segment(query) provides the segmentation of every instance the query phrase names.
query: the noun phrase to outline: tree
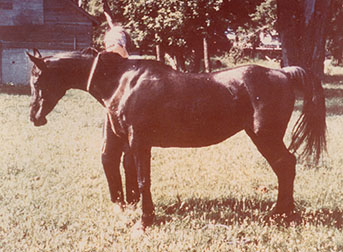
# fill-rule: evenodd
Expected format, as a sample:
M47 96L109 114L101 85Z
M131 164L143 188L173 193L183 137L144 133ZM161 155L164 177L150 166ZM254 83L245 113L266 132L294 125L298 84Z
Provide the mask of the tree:
M230 44L225 35L226 30L229 26L234 29L240 23L248 19L249 15L262 0L172 0L168 1L158 0L151 1L133 0L122 0L126 3L125 11L125 15L127 22L127 26L131 31L137 45L144 50L148 50L152 51L157 45L160 52L167 51L172 57L176 58L181 68L185 69L185 55L192 64L190 71L199 72L200 60L207 54L204 45L208 44L208 53L213 55L221 46L226 52L229 48Z
M282 45L282 62L284 66L293 65L297 65L311 69L313 73L317 75L317 77L322 78L324 70L325 46L327 33L327 26L331 4L331 0L277 0L278 24L278 29Z
M327 47L328 51L332 56L336 64L342 65L343 63L343 4L342 0L332 0L332 6L331 10L332 16L330 23L328 27L328 36Z
M161 0L151 1L136 1L128 0L126 4L125 13L128 25L132 32L137 44L144 48L151 47L157 45L160 50L166 51L176 59L183 70L185 67L185 55L190 55L192 50L199 51L203 44L206 44L208 38L212 38L217 33L223 33L227 27L227 21L223 16L221 10L222 10L223 0L216 0L206 1L208 0L190 1L183 0L177 1L165 1Z

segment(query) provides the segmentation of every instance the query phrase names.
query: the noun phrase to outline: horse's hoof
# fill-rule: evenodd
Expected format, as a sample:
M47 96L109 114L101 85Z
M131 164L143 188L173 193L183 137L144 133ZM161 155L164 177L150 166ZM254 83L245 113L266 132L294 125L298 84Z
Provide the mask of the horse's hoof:
M294 203L292 202L288 204L281 204L284 206L280 206L279 204L276 205L274 209L272 209L271 215L278 216L288 216L293 214L295 209Z
M136 204L138 203L140 199L140 195L138 191L134 190L130 191L128 191L126 197L126 202L129 204Z
M127 200L127 203L128 205L136 207L137 206L139 202L139 198L137 199L131 200Z
M293 222L295 222L295 223L299 221L299 214L297 213L296 212L294 208L290 209L286 210L288 211L282 210L275 208L270 213L265 216L264 220L267 222L271 222L280 224L284 223L285 224L289 224Z
M133 210L137 210L139 207L137 203L135 204L130 204L128 203L125 207L126 209Z
M150 213L152 214L143 214L142 218L141 222L142 220L142 224L145 230L146 226L147 227L151 226L153 224L155 215L153 214L155 213Z

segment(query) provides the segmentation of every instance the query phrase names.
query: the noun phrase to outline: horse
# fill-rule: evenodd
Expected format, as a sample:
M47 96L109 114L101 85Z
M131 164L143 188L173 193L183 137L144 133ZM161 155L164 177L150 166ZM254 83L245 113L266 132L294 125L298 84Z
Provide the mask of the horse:
M142 214L140 222L143 229L153 224L155 213L151 192L150 163L152 147L172 147L191 148L207 146L219 143L244 130L276 174L278 181L278 196L272 214L291 214L294 209L293 189L296 172L296 161L295 152L302 146L301 157L312 157L317 163L326 146L325 100L321 83L308 71L296 66L279 69L273 69L257 65L246 65L211 73L202 73L196 74L179 72L160 62L149 60L124 59L117 54L104 52L97 55L89 73L90 61L84 69L82 64L69 65L67 60L59 56L44 58L28 55L34 64L31 82L33 97L30 116L35 125L46 123L46 116L69 88L78 88L88 92L105 106L107 113L105 128L106 135L105 158L116 159L115 165L107 177L110 185L117 180L119 165L118 158L123 151L135 162L128 169L135 169L142 206ZM295 90L300 90L304 95L304 99L302 113L293 128L291 142L288 149L283 140L295 103ZM74 72L79 72L80 78L76 82Z

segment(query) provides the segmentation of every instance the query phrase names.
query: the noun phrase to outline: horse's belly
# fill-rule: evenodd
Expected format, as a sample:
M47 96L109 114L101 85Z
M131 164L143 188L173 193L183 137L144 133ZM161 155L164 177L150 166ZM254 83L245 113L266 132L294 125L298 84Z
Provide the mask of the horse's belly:
M163 134L151 138L152 142L151 143L152 146L161 147L202 147L216 144L221 142L240 131L242 129L236 129L234 130L229 130L225 132L221 132L218 135L218 132L197 132L197 134L188 134L177 132L173 132L176 134L168 134L168 136Z
M230 116L225 118L191 118L185 121L179 118L173 120L173 118L169 118L157 125L151 127L146 134L150 139L152 146L169 147L198 147L216 144L223 141L243 129L242 125L238 119L234 120Z

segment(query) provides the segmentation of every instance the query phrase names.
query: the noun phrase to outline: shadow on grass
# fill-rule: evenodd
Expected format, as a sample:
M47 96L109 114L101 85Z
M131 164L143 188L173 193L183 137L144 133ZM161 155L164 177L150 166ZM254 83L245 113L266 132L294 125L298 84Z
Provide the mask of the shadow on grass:
M228 225L255 222L267 225L272 223L284 226L295 225L301 225L310 224L316 226L321 226L333 227L339 229L343 228L343 211L338 209L321 209L311 212L307 212L303 209L297 209L294 213L287 217L282 216L272 217L270 214L275 202L246 199L242 200L232 199L221 199L209 200L196 198L198 199L190 199L186 201L179 201L176 203L168 206L164 205L158 206L163 209L161 215L156 216L156 225L170 221L174 216L181 220L189 218L196 218L203 221L205 215L205 223L218 223Z
M326 75L328 74L324 75L323 79L323 83L327 83L333 85L343 85L343 75L339 74L333 75Z
M343 115L343 89L343 84L340 84L342 88L330 88L328 87L324 88L324 93L326 101L326 111L328 116L341 115ZM303 98L303 94L297 91L296 94L296 101L297 101L294 107L295 111L302 111Z
M330 103L326 105L326 115L329 116L338 116L343 115L343 102L342 103ZM302 111L302 106L301 104L297 104L294 106L294 110L297 111ZM342 102L343 100L343 98L342 97Z
M343 101L342 103L343 95L343 89L329 88L325 88L324 90L326 102L326 107L327 115L342 115L343 113Z
M329 88L325 88L324 90L325 96L326 99L337 98L342 98L343 96L343 89ZM342 87L343 88L343 84Z
M8 94L13 95L29 95L31 94L30 90L30 86L28 85L16 85L4 84L0 84L0 93Z
M324 92L326 100L327 110L327 115L343 115L343 104L341 101L343 98L343 75L339 74L335 75L325 75L323 79L323 84L328 84L327 86L325 85Z

